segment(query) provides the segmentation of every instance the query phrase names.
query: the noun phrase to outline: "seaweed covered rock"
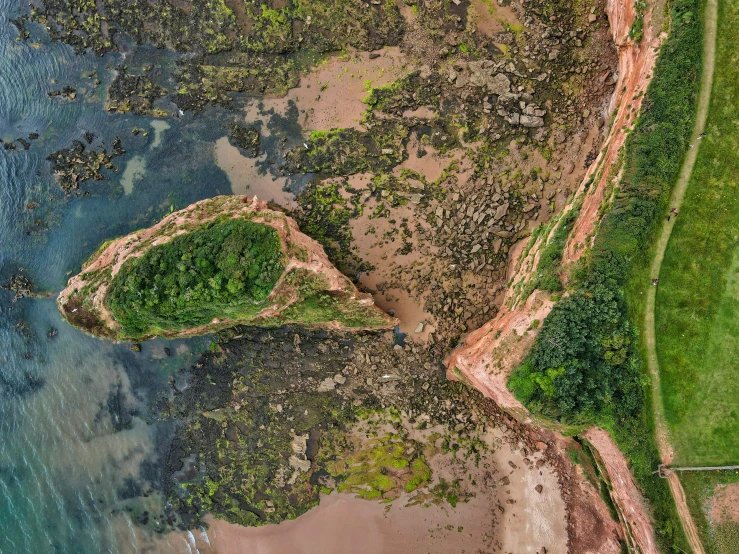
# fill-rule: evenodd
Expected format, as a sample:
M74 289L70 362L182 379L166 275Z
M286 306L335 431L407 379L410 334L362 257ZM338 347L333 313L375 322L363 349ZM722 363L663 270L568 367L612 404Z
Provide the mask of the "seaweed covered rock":
M79 53L91 51L99 55L118 50L115 33L123 32L139 44L145 43L187 54L180 62L177 92L171 96L180 109L199 111L209 102L228 105L234 92L283 94L298 83L305 60L331 52L338 52L348 48L369 51L400 44L407 26L398 6L393 0L374 1L367 3L357 0L302 0L265 2L261 0L185 0L154 2L143 0L45 0L31 8L31 20L43 24L52 38L70 45ZM22 34L25 22L15 23Z
M243 323L271 327L294 323L317 327L360 329L393 327L395 321L375 307L371 296L359 293L352 283L332 266L320 245L300 232L294 220L281 213L268 209L265 202L243 196L221 196L199 202L170 215L152 227L103 244L59 295L58 306L65 318L73 325L93 335L119 340L143 340L157 336L182 337L209 333Z
M52 163L52 169L59 185L67 195L79 189L81 184L87 181L102 181L107 179L102 170L118 171L118 167L113 164L113 159L125 153L120 140L117 136L114 141L112 154L108 154L107 149L97 150L88 148L79 140L74 140L69 148L64 148L50 154L46 159ZM85 138L90 143L92 138Z
M249 157L255 157L259 156L260 150L260 134L258 129L253 126L245 126L233 123L230 127L230 131L229 142L240 149L240 151Z
M128 73L126 66L122 65L116 68L117 74L109 88L105 109L110 112L123 113L132 112L137 115L151 115L157 117L164 117L168 115L166 111L153 106L154 101L167 94L166 89L155 84L148 75L136 75Z

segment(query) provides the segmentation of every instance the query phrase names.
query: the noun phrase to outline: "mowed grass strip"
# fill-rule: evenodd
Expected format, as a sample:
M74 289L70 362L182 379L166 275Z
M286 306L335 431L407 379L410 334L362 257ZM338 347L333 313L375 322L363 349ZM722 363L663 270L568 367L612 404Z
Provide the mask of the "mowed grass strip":
M720 1L715 75L706 131L681 210L670 239L661 271L656 300L656 336L665 412L675 449L675 462L681 465L711 465L739 463L739 48L739 4Z

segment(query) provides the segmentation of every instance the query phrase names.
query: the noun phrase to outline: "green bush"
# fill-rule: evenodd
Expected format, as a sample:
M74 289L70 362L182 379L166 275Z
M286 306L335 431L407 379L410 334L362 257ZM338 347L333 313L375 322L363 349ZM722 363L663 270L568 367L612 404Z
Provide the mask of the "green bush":
M568 211L563 217L550 241L543 249L540 254L537 269L537 276L534 282L534 288L551 292L561 291L563 288L559 273L564 248L571 230L579 214L579 207Z
M106 300L111 313L122 326L124 336L139 337L158 331L199 326L208 323L215 317L221 318L237 314L257 313L258 304L267 298L284 269L284 256L277 231L271 227L239 219L219 219L189 233L176 237L166 244L152 247L141 256L125 262L113 280Z
M632 350L633 332L629 323L622 316L622 301L609 287L597 286L591 290L585 289L577 290L569 297L559 303L546 320L525 364L515 374L509 385L519 398L538 399L546 408L547 415L569 421L583 414L599 414L616 410L625 415L633 415L642 408L641 388L627 385L638 381L638 370L628 356Z

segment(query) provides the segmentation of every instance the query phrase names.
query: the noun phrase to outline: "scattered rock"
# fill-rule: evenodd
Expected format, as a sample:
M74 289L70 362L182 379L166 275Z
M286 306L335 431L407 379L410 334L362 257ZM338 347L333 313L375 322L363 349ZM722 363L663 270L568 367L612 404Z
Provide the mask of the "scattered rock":
M494 220L499 220L505 216L508 213L509 205L507 202L498 207L494 215Z
M229 142L240 149L249 157L258 157L260 150L260 134L257 128L253 126L244 126L237 124L231 124L230 131Z
M542 117L526 115L521 115L519 120L521 125L528 128L541 127L544 125L544 121Z
M328 377L319 383L318 388L318 392L327 392L332 390L335 388L337 381L329 377Z
M17 274L13 274L7 283L0 285L0 288L14 292L14 300L16 300L31 296L34 296L33 288L33 284L29 278L24 275Z

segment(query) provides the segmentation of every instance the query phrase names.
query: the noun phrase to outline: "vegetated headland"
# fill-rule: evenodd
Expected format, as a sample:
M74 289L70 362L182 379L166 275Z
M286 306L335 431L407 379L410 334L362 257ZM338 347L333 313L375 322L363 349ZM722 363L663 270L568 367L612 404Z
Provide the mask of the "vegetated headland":
M370 295L359 293L349 280L334 269L320 245L300 232L292 219L282 213L268 209L266 202L239 196L227 196L206 200L169 215L153 227L103 244L57 298L60 310L70 323L92 334L118 340L141 340L155 336L178 337L206 334L239 324L254 323L272 327L293 323L316 326L363 329L393 327L394 320L375 307Z

